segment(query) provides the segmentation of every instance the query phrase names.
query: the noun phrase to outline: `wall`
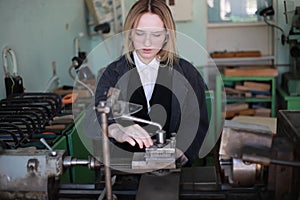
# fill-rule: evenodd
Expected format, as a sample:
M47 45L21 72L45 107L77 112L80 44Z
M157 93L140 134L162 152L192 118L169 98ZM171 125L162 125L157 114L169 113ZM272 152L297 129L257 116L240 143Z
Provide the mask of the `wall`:
M0 0L0 23L1 27L0 36L0 46L1 50L6 46L12 48L16 53L18 65L18 73L23 79L26 91L42 91L46 88L48 80L52 77L52 61L56 61L57 67L57 73L60 79L61 85L72 85L73 81L68 74L68 69L71 64L71 60L74 55L73 40L82 31L86 36L86 23L85 16L86 10L84 0ZM5 92L3 71L1 68L0 73L0 99L6 96ZM82 49L89 49L88 37L84 37L80 42ZM2 56L0 62L2 68Z
M57 72L62 85L73 85L72 81L68 74L68 69L71 63L71 59L74 55L73 44L73 39L82 31L87 36L81 39L81 45L82 49L88 51L102 41L100 36L88 37L86 33L86 17L85 19L86 9L83 0L2 0L0 3L0 23L1 27L0 36L0 48L7 46L13 48L17 54L18 68L18 73L24 78L24 85L28 91L40 91L44 89L52 74L51 62L56 60L57 66ZM176 23L178 31L185 34L199 44L206 47L206 1L193 0L193 21L181 22ZM276 54L278 64L284 65L289 63L289 50L288 45L282 45L280 41L280 34L279 30L276 39L277 43ZM283 0L277 0L276 20L279 26L282 27L287 34L291 26L285 23L283 4ZM3 71L1 68L0 73L0 98L5 97L5 92L3 76ZM125 0L125 8L128 9L135 0ZM294 2L294 6L300 6L300 1L288 1ZM281 72L287 68L283 66L278 66ZM2 68L2 57L0 57L0 63Z
M206 3L205 1L193 0L193 9L192 11L193 15L193 19L190 21L176 21L177 34L178 38L178 47L180 55L191 61L193 63L198 66L206 64L206 59L200 59L199 54L205 54L205 58L207 57L206 53L206 8L205 10ZM104 66L120 55L120 53L122 50L120 46L112 45L117 42L112 40L117 38L110 38L103 41L103 38L99 36L93 36L91 40L91 45L94 53L90 54L92 62L90 66L93 72ZM125 17L129 9L134 4L135 0L123 0ZM186 12L185 8L182 8L182 12Z

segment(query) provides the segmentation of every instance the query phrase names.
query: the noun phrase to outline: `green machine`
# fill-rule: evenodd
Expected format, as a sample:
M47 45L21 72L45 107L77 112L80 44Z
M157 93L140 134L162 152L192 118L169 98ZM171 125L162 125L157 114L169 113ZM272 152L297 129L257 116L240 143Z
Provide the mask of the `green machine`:
M292 20L291 27L289 34L287 38L287 42L290 47L290 70L282 74L282 83L281 87L278 91L280 95L279 103L281 104L282 108L290 110L295 110L300 109L300 7L296 7L295 13Z
M55 141L53 146L51 147L55 150L66 150L68 155L68 156L75 157L79 159L87 159L90 155L90 154L82 142L78 134L78 131L75 125L72 126L68 128L70 129L65 130L61 137L59 137L57 141ZM89 170L87 166L82 166L78 165L67 169L60 178L61 178L61 183L66 183L64 184L73 183L79 184L90 183L94 183L96 179L96 175L94 170ZM78 120L81 122L82 118Z
M287 91L288 95L293 96L299 96L300 94L300 40L299 42L300 36L300 7L297 7L295 11L295 15L293 17L292 25L289 34L288 38L288 42L290 46L290 57L291 67L289 72L287 72L282 75L282 85L284 90Z

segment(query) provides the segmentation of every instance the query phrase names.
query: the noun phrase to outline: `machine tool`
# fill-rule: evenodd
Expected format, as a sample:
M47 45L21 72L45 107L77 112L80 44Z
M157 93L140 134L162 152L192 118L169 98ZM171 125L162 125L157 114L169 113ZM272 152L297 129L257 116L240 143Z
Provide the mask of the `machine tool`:
M128 115L127 111L133 111L128 107L128 103L112 98L108 101L102 102L93 109L101 115L101 144L103 156L101 160L96 157L90 156L83 159L68 155L67 150L54 150L43 141L48 150L0 149L0 199L123 199L211 199L259 199L263 200L274 199L287 199L298 200L300 196L299 155L299 126L296 119L300 117L300 112L280 112L278 119L278 132L276 136L263 126L258 126L253 129L249 124L229 122L225 123L220 144L216 145L214 153L215 162L210 165L203 165L199 164L188 168L182 168L176 159L176 137L165 139L165 134L160 125L153 122L147 122L159 128L156 135L155 145L142 152L134 153L130 160L123 157L116 158L111 156L113 152L112 145L107 136L107 121L112 113L116 113L114 117L122 117L127 120L142 120ZM84 166L90 170L94 170L96 173L94 182L82 184L71 183L61 183L60 178L67 170L79 165ZM133 109L138 109L138 105L133 105Z
M291 64L289 72L283 73L282 78L282 86L283 88L289 95L294 96L299 96L300 94L300 41L300 7L296 7L294 15L292 19L291 27L289 33L287 40L288 38L288 43L290 47L290 64Z

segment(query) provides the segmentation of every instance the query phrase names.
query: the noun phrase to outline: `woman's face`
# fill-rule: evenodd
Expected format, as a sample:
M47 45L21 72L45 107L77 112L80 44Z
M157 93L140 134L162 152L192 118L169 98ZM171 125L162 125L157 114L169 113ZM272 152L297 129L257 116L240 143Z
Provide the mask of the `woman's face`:
M140 21L136 24L136 28L132 31L132 35L131 35L133 42L134 47L137 53L142 62L146 64L150 63L156 56L163 46L163 45L166 40L166 30L165 30L163 22L158 15L150 13L146 13L141 16Z

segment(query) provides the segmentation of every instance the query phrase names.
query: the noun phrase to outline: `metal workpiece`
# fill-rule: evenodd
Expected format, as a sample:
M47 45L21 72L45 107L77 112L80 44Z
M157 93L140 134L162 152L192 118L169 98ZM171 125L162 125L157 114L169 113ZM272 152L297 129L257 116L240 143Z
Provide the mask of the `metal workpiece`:
M91 170L99 170L105 166L95 158L91 156L90 155L88 160L89 160L88 168Z
M72 166L81 165L87 165L89 164L89 160L84 160L75 158L70 156L66 156L63 161L63 166L67 168Z
M159 130L157 131L156 132L156 143L160 145L161 145L165 144L166 140L166 132L163 130Z
M175 137L171 137L170 139L165 140L165 143L160 143L163 141L154 141L154 145L145 149L145 152L135 152L133 157L132 164L132 169L142 169L149 170L170 169L176 169L176 141ZM165 134L164 131L160 132Z
M89 156L88 160L82 159L78 159L71 156L66 156L63 160L63 165L65 168L69 168L69 167L81 165L82 166L86 166L91 170L98 170L105 166L104 165L93 157Z
M0 155L0 199L54 199L49 192L54 192L56 186L56 180L63 172L63 158L66 152L62 150L57 151L55 156L51 154L51 151L47 150L4 150ZM50 180L52 180L52 184L50 184Z

